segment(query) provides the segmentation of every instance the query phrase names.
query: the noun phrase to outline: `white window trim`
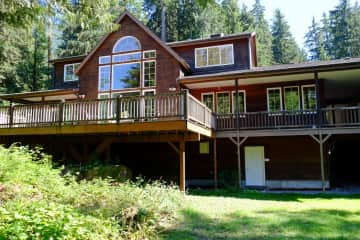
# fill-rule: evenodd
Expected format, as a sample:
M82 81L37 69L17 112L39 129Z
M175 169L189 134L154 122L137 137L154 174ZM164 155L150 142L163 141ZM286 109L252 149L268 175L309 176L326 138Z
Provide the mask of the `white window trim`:
M201 101L204 105L205 104L204 101L204 96L208 95L212 95L213 101L212 106L213 104L212 109L212 111L215 111L215 97L213 92L204 92L206 93L201 93Z
M143 51L143 59L152 59L156 58L156 50L146 50L148 51ZM145 53L149 53L147 52L154 52L155 53L155 57L149 58L145 58Z
M313 87L315 90L315 98L317 97L316 94L316 88L315 84L306 84L308 85L303 85L301 86L302 102L302 109L305 110L315 110L313 109L305 109L304 104L305 104L304 99L305 101L304 92L304 88L311 87Z
M111 64L112 60L112 56L108 55L109 56L100 56L99 59L99 65ZM107 63L101 63L101 60L105 58L109 58L109 62Z
M120 65L128 65L138 63L140 66L140 70L141 72L141 61L136 61L134 62L126 63L112 64L111 67L111 90L114 91L119 91L137 89L140 91L141 85L141 73L140 73L139 86L134 88L119 89L115 89L113 85L114 85L114 70L113 68Z
M248 112L247 111L246 104L246 91L244 90L240 90L237 92L245 94L244 95L244 113ZM236 92L237 91L232 91L232 96L231 94L232 100L232 113L235 113L235 107L234 100L235 102L234 96Z
M101 92L110 91L111 89L111 73L112 69L110 68L113 66L109 65L101 65L103 66L99 66L98 75L98 91ZM101 82L100 75L101 77L101 69L106 67L109 67L110 72L109 75L109 89L105 90L101 90L100 88Z
M234 64L234 48L233 44L227 44L223 45L219 45L207 47L199 48L195 48L194 50L195 68L204 68L218 66L223 66L230 65ZM208 49L211 48L215 48L228 47L226 46L231 46L232 50L232 54L231 61L232 59L231 63L223 64L221 64L221 49L220 52L220 64L208 65ZM197 61L196 54L197 50L204 50L202 49L206 49L207 55L207 65L205 66L198 66Z
M75 69L75 65L79 64L81 63L73 63L69 64L65 64L64 67L63 72L64 70L63 77L64 82L74 82L79 81L79 77L75 74L76 70ZM74 76L77 76L77 79L67 80L66 79L66 67L71 65L72 65L73 65L74 72Z
M140 51L142 46L140 42L136 37L129 35L122 37L118 40L116 42L113 47L112 52L113 53L117 54L118 53L124 53L122 52L116 52L114 51L119 42L126 38L131 38L135 39L138 43L140 47L140 49L134 50L129 50L132 51ZM123 52L127 52L129 51L125 51Z
M115 64L119 64L131 62L141 61L141 51L135 51L137 52L125 53L115 54L111 56L111 62ZM138 59L129 60L121 62L117 62L113 60L115 57L120 56L130 55L134 55L135 54L140 54L140 58Z
M231 105L230 107L231 101L230 97L231 92L227 91L222 91L220 92L216 92L216 105L215 103L216 109L216 114L218 111L218 95L223 93L227 93L228 94L229 102L229 106L228 113L231 113Z
M117 94L121 94L132 93L136 93L134 92L139 93L139 96L141 96L141 92L140 89L138 90L125 91L113 92L111 94L112 99L113 98L117 98L113 95Z
M142 96L145 96L145 93L149 92L153 92L155 96L156 92L156 89L143 89L142 92Z
M142 87L145 88L153 88L157 86L157 70L156 72L157 65L156 60L145 60L143 61L142 72ZM155 64L155 85L153 86L145 87L145 63L148 62L154 62Z
M248 38L248 44L249 58L249 67L251 68L253 67L252 54L251 42L251 38Z
M283 90L284 92L284 110L287 111L293 111L295 110L287 110L286 105L286 97L285 90L288 89L293 88L297 88L298 96L298 109L296 110L295 111L300 110L301 106L300 99L300 95L299 86L285 86Z
M104 95L108 96L109 99L110 97L110 93L99 93L98 95L98 99L100 99L100 96L106 96Z
M269 103L269 90L279 90L280 94L280 111L283 111L283 104L282 95L282 91L281 87L275 87L271 88L267 88L267 112L271 113L273 112L270 112Z

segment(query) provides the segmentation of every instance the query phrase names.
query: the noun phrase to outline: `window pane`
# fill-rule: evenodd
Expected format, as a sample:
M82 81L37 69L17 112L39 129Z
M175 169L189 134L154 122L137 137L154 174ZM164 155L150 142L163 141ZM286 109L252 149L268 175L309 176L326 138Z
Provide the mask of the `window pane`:
M113 56L113 60L111 60L115 63L120 62L125 62L129 61L140 60L141 58L141 53L134 53L132 54L127 54L117 55Z
M145 59L150 58L155 58L156 56L156 51L154 50L155 51L150 51L144 52L144 57Z
M244 92L239 92L238 100L239 104L239 111L240 113L245 112L245 97ZM234 92L233 95L233 101L232 99L233 107L233 113L236 113L236 92Z
M207 49L197 49L196 52L196 67L202 67L207 65Z
M281 111L281 98L280 89L269 89L268 92L268 111L270 112L274 112Z
M144 62L144 70L143 68L144 74L144 87L148 87L155 86L156 78L156 72L155 65L155 61L150 61L152 62Z
M219 65L220 63L220 49L217 47L213 47L215 48L209 48L208 51L208 65Z
M304 104L303 108L306 110L311 110L316 109L316 95L315 88L314 86L310 86L308 87L303 87L303 98Z
M217 112L220 113L229 113L230 111L230 107L229 94L227 93L218 93L217 96Z
M154 95L155 95L153 91L149 92L144 92L145 100L145 117L154 117L155 115L155 100Z
M106 66L104 67L100 67L99 70L100 71L99 76L99 89L100 91L104 91L109 90L110 86L110 66Z
M288 88L284 88L285 96L285 109L286 111L290 111L299 110L299 95L298 88L296 87L290 87Z
M202 154L209 154L210 151L209 142L200 142L199 147L199 153Z
M72 64L70 65L66 65L65 68L65 76L64 80L67 81L72 81L74 76L74 65Z
M232 64L233 62L233 51L232 46L224 46L226 47L221 47L221 64Z
M99 64L109 64L111 59L111 57L109 56L101 56L103 57L99 57Z
M141 48L139 41L135 38L133 37L124 37L124 38L117 42L113 50L114 53L121 52L132 51L136 50L140 50Z
M131 64L114 65L113 68L112 88L116 90L124 89L129 88L135 88L139 87L140 79L140 63L133 63Z
M202 100L205 105L210 109L213 110L213 105L214 107L213 102L214 104L213 94L205 94L202 96Z

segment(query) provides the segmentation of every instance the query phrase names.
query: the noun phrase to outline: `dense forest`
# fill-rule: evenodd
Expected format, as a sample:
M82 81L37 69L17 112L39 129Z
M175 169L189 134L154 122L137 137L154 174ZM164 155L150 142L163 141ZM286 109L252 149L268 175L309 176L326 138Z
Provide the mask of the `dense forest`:
M352 5L349 0L340 0L337 6L318 20L314 19L307 33L304 37L304 47L299 46L292 35L290 27L283 12L277 8L270 23L265 18L265 9L260 0L254 0L253 6L239 5L237 0L134 0L13 0L1 2L0 7L0 91L4 93L46 89L51 85L52 72L47 60L62 57L87 54L106 32L113 31L119 28L113 22L123 10L127 9L142 21L154 32L160 36L161 32L161 20L162 10L166 9L166 35L167 41L174 41L199 38L205 38L212 34L219 33L228 34L253 31L257 32L257 48L259 65L264 66L274 64L296 63L305 61L324 60L360 56L360 7L358 3Z

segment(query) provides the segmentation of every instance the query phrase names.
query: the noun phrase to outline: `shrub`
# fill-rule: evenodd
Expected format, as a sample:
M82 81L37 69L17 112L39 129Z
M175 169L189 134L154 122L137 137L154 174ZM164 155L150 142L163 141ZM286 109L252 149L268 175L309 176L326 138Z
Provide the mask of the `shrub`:
M182 200L182 195L176 187L167 186L159 182L149 183L139 179L135 182L118 183L111 178L76 181L76 177L69 175L61 176L62 169L53 169L51 165L51 157L42 153L39 149L31 150L27 147L17 146L6 148L0 146L0 239L116 239L120 238L127 239L155 239L162 221L172 218L176 209Z

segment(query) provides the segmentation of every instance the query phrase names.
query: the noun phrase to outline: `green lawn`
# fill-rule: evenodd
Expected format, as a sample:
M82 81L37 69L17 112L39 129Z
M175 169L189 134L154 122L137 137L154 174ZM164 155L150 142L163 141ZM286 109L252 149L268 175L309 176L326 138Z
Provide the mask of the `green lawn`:
M182 209L178 212L176 221L163 234L161 238L174 240L199 239L315 239L360 239L360 195L346 196L314 195L267 194L252 192L228 192L220 191L194 191L187 196Z

